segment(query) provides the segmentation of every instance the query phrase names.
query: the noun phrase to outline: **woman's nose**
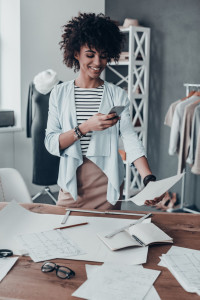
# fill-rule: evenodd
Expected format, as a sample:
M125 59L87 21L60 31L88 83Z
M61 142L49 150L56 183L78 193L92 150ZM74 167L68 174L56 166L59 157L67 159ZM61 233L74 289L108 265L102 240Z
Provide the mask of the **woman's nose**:
M94 62L96 66L99 66L101 63L101 59L97 54L94 58Z

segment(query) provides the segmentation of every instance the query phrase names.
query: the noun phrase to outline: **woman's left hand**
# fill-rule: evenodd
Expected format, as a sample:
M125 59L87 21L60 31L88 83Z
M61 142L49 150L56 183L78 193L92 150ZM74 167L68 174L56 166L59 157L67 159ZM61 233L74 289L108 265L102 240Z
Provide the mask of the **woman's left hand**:
M152 200L146 200L144 204L148 206L152 206L155 205L161 201L164 197L166 193L163 194L159 197L157 197Z

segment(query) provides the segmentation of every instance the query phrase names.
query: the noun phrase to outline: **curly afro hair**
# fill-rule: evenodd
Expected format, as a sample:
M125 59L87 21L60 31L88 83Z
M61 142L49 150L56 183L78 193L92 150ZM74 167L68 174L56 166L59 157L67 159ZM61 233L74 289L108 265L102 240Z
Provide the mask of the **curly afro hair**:
M63 52L64 59L62 60L67 67L74 68L74 71L78 71L80 68L78 60L75 59L74 56L75 51L79 52L81 47L82 46L86 45L90 48L95 48L98 52L102 51L106 52L108 63L112 59L117 62L119 58L124 38L117 25L108 17L103 14L87 13L82 13L77 17L72 18L67 24L63 26L64 32L62 35L62 39L59 44L60 44L60 48Z

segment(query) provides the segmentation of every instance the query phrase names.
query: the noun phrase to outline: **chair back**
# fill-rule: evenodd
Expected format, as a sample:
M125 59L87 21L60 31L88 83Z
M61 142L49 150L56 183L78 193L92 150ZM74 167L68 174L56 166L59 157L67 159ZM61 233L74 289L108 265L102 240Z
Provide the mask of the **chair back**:
M13 200L14 200L19 203L32 203L32 200L26 185L21 175L16 169L12 168L0 168L0 202L9 202Z

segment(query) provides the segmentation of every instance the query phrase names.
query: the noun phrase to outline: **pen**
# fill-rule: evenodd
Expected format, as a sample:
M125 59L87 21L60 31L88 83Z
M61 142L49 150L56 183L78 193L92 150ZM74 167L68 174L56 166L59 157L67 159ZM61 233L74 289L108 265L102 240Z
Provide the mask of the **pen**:
M54 230L61 229L69 228L79 226L88 224L88 222L83 222L85 223L82 223L71 225L66 226L62 227L54 228Z
M109 238L113 236L122 231L123 231L131 226L135 225L142 222L142 221L152 215L151 214L150 212L149 214L147 214L139 219L135 221L135 222L121 228L116 230L111 233L106 235L106 236L104 237Z
M68 210L65 215L61 223L61 224L65 224L70 214L70 210Z

